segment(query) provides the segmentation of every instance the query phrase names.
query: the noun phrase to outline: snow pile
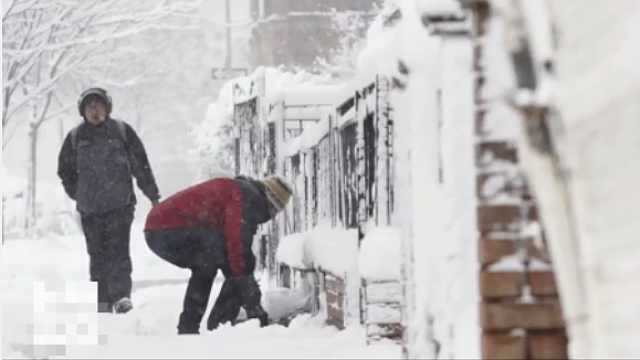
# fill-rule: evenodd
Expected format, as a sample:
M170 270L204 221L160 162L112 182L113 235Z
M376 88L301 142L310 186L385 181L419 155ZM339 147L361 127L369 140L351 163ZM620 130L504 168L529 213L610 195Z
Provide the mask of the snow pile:
M75 234L80 232L79 218L74 209L75 205L66 195L61 184L57 181L37 181L36 186L36 216L37 220L35 231L42 235L54 235ZM27 179L9 173L4 165L2 169L3 225L3 234L8 239L19 237L24 235L26 219L26 207L28 195Z
M310 303L311 297L308 292L301 289L277 288L273 288L263 291L262 304L271 319L282 319L289 318L310 310Z
M0 168L2 180L2 192L3 198L8 197L14 196L26 190L26 179L17 177L9 174L8 170L3 163L1 168Z
M3 215L3 234L6 236L13 236L22 232L25 221L25 216L27 185L26 179L10 175L3 164L2 169L2 185Z
M277 260L292 267L301 268L316 268L328 271L336 275L341 276L354 270L358 253L358 235L356 229L348 229L334 228L327 224L322 224L310 231L289 235L281 239L276 254Z
M359 270L362 277L368 280L399 280L402 260L401 255L401 248L402 244L400 234L398 230L392 227L377 227L368 232L362 241L358 260L359 264Z
M330 272L336 275L342 275L347 273L351 273L356 265L358 250L358 236L357 229L350 229L334 228L327 224L321 224L309 233L309 250L313 257L313 262L316 267Z
M265 83L265 100L268 105L276 102L281 101L289 105L294 104L334 104L337 100L341 98L347 89L345 84L338 83L328 75L320 75L314 74L304 71L300 71L295 73L283 71L275 68L267 68L261 67L256 70L252 76L257 78L264 75Z
M280 239L276 253L276 260L279 262L294 268L305 269L312 267L313 260L309 258L309 254L305 251L306 243L308 237L308 233L295 233L286 236Z

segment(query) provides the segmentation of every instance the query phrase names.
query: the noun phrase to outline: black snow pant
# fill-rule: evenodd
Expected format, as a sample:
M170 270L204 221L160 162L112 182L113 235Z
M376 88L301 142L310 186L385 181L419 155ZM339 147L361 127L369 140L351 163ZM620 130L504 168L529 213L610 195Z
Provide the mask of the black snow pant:
M131 278L132 266L130 254L130 234L134 213L134 206L127 207L113 210L105 213L97 214L81 215L81 221L89 255L90 277L91 281L97 282L98 289L97 293L98 311L103 312L111 312L113 304L121 298L131 296L132 282Z
M208 318L207 325L207 330L214 330L221 324L228 322L234 323L234 322L238 316L241 306L241 297L229 277L225 273L225 279L217 298Z
M227 267L222 268L225 278L225 279L217 298L208 318L207 325L207 329L210 330L216 329L219 325L230 321L232 325L238 316L242 303L241 295L236 287L231 280L231 276ZM253 274L256 264L256 260L254 256L252 256L247 263L249 274Z
M152 251L165 260L177 266L190 269L192 273L188 283L183 303L183 310L180 316L178 327L178 334L195 334L199 333L200 324L207 307L213 282L218 270L222 268L225 273L227 268L224 247L224 239L221 233L205 228L186 228L184 229L158 230L149 230L145 231L146 242Z

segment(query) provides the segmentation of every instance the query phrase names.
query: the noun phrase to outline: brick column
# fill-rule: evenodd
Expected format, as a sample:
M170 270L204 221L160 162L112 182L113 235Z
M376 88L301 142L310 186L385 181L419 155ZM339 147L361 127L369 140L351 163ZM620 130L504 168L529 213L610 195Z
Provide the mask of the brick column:
M323 272L324 284L324 289L326 296L326 302L327 316L326 323L334 326L341 330L345 328L345 281L341 278L327 272Z
M485 1L473 1L471 5L474 24L474 69L476 73L475 86L476 176L478 244L478 256L480 264L479 287L481 301L479 305L480 322L482 330L482 357L488 359L539 359L567 357L567 341L562 314L549 256L545 250L542 227L539 221L536 203L530 193L526 180L521 174L516 140L507 129L515 127L520 119L517 112L504 111L496 118L495 107L507 108L506 99L488 100L489 95L485 93L486 86L494 80L487 77L484 43L489 35L487 25L491 13L490 4Z

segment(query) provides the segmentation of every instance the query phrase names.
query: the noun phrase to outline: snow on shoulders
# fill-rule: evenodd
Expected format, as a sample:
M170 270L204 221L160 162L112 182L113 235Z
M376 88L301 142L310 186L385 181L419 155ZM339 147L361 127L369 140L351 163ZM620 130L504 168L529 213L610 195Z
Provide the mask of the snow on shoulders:
M401 250L401 239L399 231L392 227L376 227L367 232L362 242L358 261L359 263L359 270L362 277L371 280L395 280L400 278Z

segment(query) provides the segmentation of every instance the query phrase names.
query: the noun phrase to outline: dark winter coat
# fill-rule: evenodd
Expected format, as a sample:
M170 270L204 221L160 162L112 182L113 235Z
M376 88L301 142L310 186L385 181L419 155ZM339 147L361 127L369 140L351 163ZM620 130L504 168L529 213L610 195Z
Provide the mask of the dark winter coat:
M253 238L257 230L257 226L271 219L269 208L269 203L261 183L251 179L240 177L235 179L227 178L217 178L195 185L173 195L155 206L148 215L144 231L157 231L204 227L223 234L222 239L216 237L217 241L224 241L218 248L226 250L226 260L232 276L241 276L249 274L254 257L251 250ZM185 243L190 240L185 238Z
M71 131L66 137L60 152L58 162L58 174L69 197L75 200L78 211L84 215L105 213L111 210L133 205L136 203L132 180L132 175L136 178L138 186L151 201L159 200L159 192L143 145L136 133L129 125L125 123L125 135L121 133L115 120L109 119L98 125L94 125L85 121L75 131L75 142Z

